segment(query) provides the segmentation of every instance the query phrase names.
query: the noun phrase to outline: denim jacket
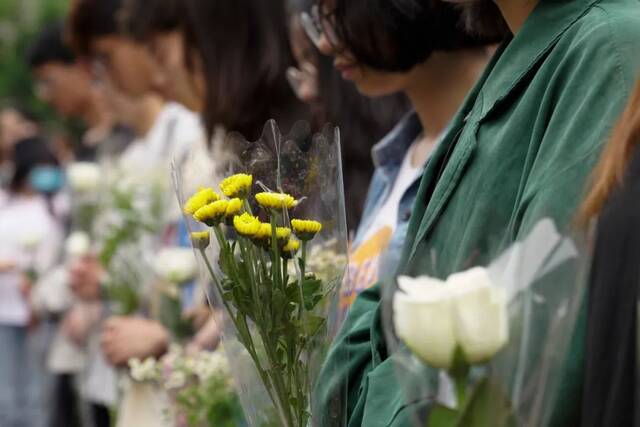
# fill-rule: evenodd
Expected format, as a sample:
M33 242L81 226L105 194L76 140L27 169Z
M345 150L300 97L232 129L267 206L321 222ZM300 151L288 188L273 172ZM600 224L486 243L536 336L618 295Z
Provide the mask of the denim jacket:
M411 112L406 115L390 133L372 148L372 156L375 167L375 171L368 192L363 215L352 245L352 250L356 250L363 242L377 215L389 196L408 150L423 130L416 112ZM394 271L399 262L414 202L421 178L417 177L401 198L398 215L398 222L388 246L380 262L380 272Z

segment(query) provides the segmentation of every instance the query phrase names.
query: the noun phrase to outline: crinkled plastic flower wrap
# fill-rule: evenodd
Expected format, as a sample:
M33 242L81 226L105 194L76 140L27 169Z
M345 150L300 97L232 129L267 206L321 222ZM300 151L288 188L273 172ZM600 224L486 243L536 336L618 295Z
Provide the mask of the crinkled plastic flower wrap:
M248 142L239 134L226 135L224 146L235 152L233 165L221 182L202 182L200 191L195 194L184 189L194 185L185 183L184 176L195 176L190 168L174 166L174 176L180 204L185 208L195 250L208 285L206 289L212 306L224 312L223 342L247 420L251 426L304 427L308 425L344 425L345 393L337 393L329 409L316 409L313 392L318 374L338 325L338 298L347 263L347 236L339 134L338 130L327 126L320 134L312 135L306 123L297 123L288 135L283 136L274 121L268 121L258 142Z
M542 219L526 238L508 248L486 267L477 267L454 274L442 280L425 276L417 278L399 277L388 282L383 292L383 322L386 338L396 369L397 377L410 404L414 425L436 427L463 426L467 427L538 426L550 425L553 414L564 406L559 396L563 372L569 359L569 344L577 328L577 317L585 294L589 255L584 245L560 235L551 219Z

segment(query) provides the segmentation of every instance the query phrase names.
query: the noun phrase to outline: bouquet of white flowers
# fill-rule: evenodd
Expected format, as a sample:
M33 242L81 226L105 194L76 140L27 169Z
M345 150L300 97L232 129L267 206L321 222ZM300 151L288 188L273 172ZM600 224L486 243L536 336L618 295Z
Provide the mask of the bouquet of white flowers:
M415 405L414 417L417 426L445 427L495 427L525 425L535 426L548 425L561 383L557 374L565 363L568 344L575 330L577 314L583 300L587 259L574 241L559 235L552 221L547 219L540 222L524 240L515 244L487 267L478 267L451 275L444 280L426 276L414 278L398 276L396 286L389 286L385 291L385 331L400 380L411 402L427 401L426 405Z
M179 427L234 427L242 422L242 411L232 383L231 375L227 361L221 349L214 352L202 351L192 354L185 351L181 346L173 345L165 356L160 359L150 358L143 360L133 359L129 361L130 375L133 381L151 386L159 386L168 396L164 410L168 425L175 425Z

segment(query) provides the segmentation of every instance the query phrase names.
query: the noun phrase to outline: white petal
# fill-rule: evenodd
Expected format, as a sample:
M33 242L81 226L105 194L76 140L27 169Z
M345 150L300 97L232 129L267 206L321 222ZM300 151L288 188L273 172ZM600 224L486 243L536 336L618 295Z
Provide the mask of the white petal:
M444 281L426 276L422 276L417 278L413 278L405 276L400 276L397 280L399 289L414 298L427 301L445 298L449 292L444 286Z
M451 283L452 286L459 286L454 302L455 329L457 340L464 351L468 363L473 364L485 362L495 355L506 343L508 339L508 324L507 301L506 295L502 289L492 287L486 271L477 270L471 274L456 277L457 283Z
M452 300L448 298L430 302L418 301L410 295L397 292L394 297L393 306L395 330L399 338L420 358L432 367L446 369L451 366L456 345L452 313Z

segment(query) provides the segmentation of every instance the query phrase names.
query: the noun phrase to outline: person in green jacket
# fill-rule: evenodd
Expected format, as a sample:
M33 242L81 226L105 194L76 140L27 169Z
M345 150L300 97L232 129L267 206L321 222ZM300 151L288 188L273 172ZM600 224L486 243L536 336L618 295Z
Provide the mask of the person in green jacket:
M451 274L478 265L486 265L509 245L525 236L540 219L552 218L562 233L571 230L576 208L584 195L585 183L615 122L622 110L635 81L640 63L640 2L634 0L471 0L461 4L469 15L468 23L482 25L482 30L505 31L505 39L475 87L470 93L426 167L413 210L399 272L411 276L428 275L444 279ZM347 426L409 426L417 406L428 408L429 401L406 401L397 379L381 325L381 286L377 285L361 294L356 300L327 358L316 390L320 403L346 388L348 396ZM557 408L550 408L551 417L544 425L571 426L579 424L584 352L584 324L577 328L561 374ZM324 12L333 11L333 22L340 23L343 0L325 0ZM413 0L389 0L408 4Z

